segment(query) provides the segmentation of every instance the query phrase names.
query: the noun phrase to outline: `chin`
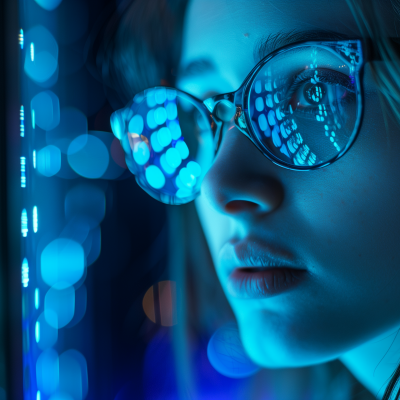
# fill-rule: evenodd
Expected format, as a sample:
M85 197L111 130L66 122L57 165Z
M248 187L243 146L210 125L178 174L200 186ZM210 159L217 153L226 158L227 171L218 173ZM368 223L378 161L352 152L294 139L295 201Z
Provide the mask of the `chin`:
M241 339L246 352L254 363L264 368L274 368L272 369L284 368L305 367L330 361L339 357L342 352L337 352L327 343L322 340L318 341L315 335L304 338L298 330L289 329L282 324L273 324L274 328L269 324L263 324L256 320L250 321L240 321L238 318L238 323ZM293 334L297 331L299 335Z

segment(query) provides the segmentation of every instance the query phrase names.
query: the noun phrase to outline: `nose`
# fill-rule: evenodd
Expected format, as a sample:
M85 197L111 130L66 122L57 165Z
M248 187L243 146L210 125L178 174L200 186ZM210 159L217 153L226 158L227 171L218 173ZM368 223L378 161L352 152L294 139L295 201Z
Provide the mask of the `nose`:
M277 176L277 167L262 154L249 139L242 134L237 128L231 127L225 134L215 161L203 180L201 191L203 196L218 212L237 217L247 215L259 216L270 213L278 209L284 198L283 186Z

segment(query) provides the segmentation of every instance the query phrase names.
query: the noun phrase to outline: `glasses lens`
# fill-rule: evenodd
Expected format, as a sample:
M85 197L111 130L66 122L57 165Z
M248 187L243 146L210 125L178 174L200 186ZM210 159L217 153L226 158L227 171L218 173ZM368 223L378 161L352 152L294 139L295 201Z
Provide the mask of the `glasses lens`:
M163 87L159 87L139 93L127 107L114 113L111 118L111 123L114 133L120 140L126 154L126 161L129 168L135 175L139 185L154 198L166 204L181 204L189 202L199 195L203 177L210 167L213 160L213 139L210 116L203 104L186 94L177 90Z
M263 148L277 160L289 166L303 167L307 169L328 163L337 157L351 145L358 128L361 105L359 91L358 74L361 63L361 48L358 41L348 41L301 45L279 53L265 64L253 81L249 92L248 105L251 122L257 139Z

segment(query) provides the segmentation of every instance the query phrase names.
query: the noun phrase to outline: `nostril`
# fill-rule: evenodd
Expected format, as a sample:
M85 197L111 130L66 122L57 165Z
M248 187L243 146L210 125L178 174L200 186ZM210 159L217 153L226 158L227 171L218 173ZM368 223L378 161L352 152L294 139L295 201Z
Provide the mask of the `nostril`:
M231 214L235 214L245 212L252 212L256 211L261 208L259 204L250 201L242 200L235 200L227 203L225 207L225 211Z

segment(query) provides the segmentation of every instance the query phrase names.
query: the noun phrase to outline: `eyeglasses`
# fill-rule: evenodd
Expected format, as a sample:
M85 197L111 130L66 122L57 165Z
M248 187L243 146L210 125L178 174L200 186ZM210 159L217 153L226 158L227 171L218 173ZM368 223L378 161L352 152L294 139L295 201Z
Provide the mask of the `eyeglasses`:
M363 44L360 40L305 42L290 45L273 52L257 64L237 91L212 97L203 102L184 92L173 88L156 87L137 94L126 107L113 113L111 117L111 126L114 134L120 141L125 152L127 165L141 187L154 198L166 204L183 204L191 201L199 195L202 180L212 164L223 138L227 125L235 126L273 163L287 169L299 171L308 171L325 167L336 161L346 153L354 142L359 130L362 114L362 96L360 76L364 63Z

